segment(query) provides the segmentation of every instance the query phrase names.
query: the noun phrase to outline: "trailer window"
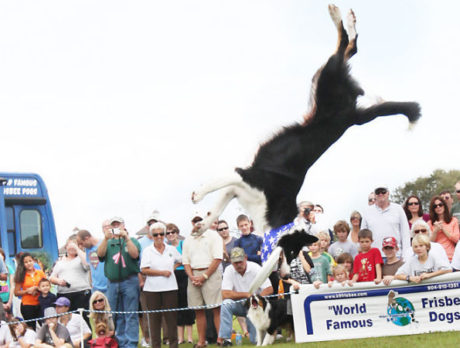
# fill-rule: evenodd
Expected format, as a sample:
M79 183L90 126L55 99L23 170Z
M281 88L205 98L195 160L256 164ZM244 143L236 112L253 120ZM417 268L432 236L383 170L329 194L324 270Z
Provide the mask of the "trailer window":
M16 254L16 235L15 231L14 212L13 207L6 206L6 211L7 231L8 239L9 256L13 258Z
M41 248L43 244L42 241L42 234L41 217L39 211L30 209L25 209L21 211L19 218L20 219L21 235L21 244L22 248L26 249L37 248Z

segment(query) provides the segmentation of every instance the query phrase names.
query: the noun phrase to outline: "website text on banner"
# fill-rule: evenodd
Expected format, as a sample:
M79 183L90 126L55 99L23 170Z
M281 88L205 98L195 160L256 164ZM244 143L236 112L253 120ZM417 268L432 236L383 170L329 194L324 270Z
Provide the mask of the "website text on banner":
M353 287L348 286L334 285L330 288L326 285L322 285L320 289L316 289L311 285L303 286L298 293L291 296L294 319L296 342L306 342L345 339L386 336L418 334L436 331L460 331L460 272L456 272L439 276L417 284L394 280L389 287L382 285L376 285L372 282L355 283Z

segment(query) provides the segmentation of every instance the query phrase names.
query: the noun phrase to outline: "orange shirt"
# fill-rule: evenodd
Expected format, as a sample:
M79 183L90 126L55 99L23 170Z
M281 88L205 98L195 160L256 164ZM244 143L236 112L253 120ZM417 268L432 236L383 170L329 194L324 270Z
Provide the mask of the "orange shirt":
M27 272L26 273L24 279L24 281L21 286L23 290L25 290L29 288L34 286L38 286L39 281L43 278L46 278L46 276L42 270L35 270L33 276ZM36 295L24 294L22 297L22 304L27 305L39 305L38 296L39 298L39 293Z
M438 231L437 236L435 241L442 245L446 251L446 252L450 262L455 251L455 247L458 241L460 236L459 225L458 220L453 216L449 224L442 222L442 226L450 233L451 237L449 240L446 236L441 230ZM428 224L433 232L434 227L430 219Z

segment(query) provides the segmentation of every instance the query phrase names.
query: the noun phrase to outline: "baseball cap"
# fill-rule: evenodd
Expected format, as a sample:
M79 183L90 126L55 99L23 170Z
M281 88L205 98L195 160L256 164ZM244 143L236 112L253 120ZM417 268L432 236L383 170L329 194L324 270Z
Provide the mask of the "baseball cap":
M385 246L390 246L394 248L396 248L397 244L397 242L395 238L393 237L387 237L383 239L382 248L387 247Z
M148 218L146 222L148 223L153 220L158 222L159 220L160 222L160 215L159 211L155 209L152 213Z
M243 249L239 247L232 248L230 256L231 262L239 262L244 260L246 256L244 249Z
M383 189L387 191L388 191L388 185L381 183L380 183L381 185L376 186L374 190L374 193L378 193L376 191L380 189L380 190Z
M109 220L111 225L113 223L115 222L124 223L124 222L123 218L116 216L114 217L113 217Z
M68 298L64 297L59 297L55 302L54 304L57 306L61 306L70 307L70 300Z
M47 307L44 311L44 316L46 317L50 317L57 316L57 313L55 308L53 307Z

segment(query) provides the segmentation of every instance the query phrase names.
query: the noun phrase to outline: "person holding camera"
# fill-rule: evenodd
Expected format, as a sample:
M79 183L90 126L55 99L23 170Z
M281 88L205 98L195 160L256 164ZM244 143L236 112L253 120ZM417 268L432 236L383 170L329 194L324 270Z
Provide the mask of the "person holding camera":
M139 298L139 282L138 273L140 272L139 263L139 259L141 247L137 239L129 236L122 218L115 217L103 223L104 238L96 251L100 261L104 261L104 273L108 279L107 290L107 295L110 306L113 311L123 311L134 312L138 310ZM120 347L137 348L139 339L139 323L137 313L124 313L119 315L115 314L114 318L116 329L115 335L119 342Z
M76 236L72 236L67 241L65 246L66 254L63 258L56 263L49 279L51 283L58 285L58 290L57 297L67 297L70 301L70 310L72 311L80 308L89 309L89 301L91 294L91 286L89 280L90 267L86 260L86 254L76 245ZM84 313L85 320L89 323L87 313Z

